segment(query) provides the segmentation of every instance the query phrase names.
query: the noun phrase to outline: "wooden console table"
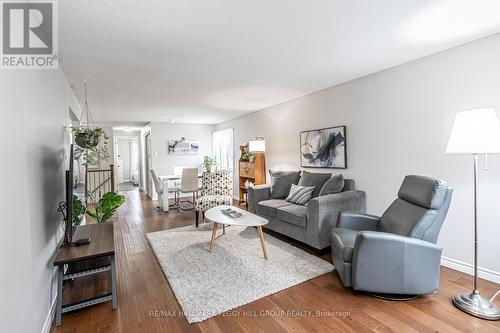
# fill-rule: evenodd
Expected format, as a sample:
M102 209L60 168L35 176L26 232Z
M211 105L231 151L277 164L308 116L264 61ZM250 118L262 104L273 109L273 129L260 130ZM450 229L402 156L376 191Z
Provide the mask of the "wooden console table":
M116 270L114 240L112 223L95 224L83 225L78 227L73 237L74 240L89 237L91 240L90 244L78 246L61 246L53 265L58 267L58 285L56 311L56 326L61 325L61 314L111 300L113 309L117 309L117 293ZM111 270L111 293L76 302L71 304L63 305L63 285L64 281L71 280L82 277L103 272Z

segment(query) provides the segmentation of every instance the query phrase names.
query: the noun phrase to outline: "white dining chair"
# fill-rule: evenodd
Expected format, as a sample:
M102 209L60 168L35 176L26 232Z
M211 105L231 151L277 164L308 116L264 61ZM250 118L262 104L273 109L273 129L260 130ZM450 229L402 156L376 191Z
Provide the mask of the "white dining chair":
M184 168L182 171L181 182L180 186L177 188L179 193L192 193L193 201L186 201L192 205L192 207L186 208L182 207L180 199L178 203L181 210L190 210L194 209L194 201L196 200L198 189L198 168ZM180 194L179 197L180 198Z
M173 169L173 175L176 176L182 177L182 172L185 167L186 166L174 166ZM181 183L181 179L180 179L172 181L174 182L174 187L180 187Z
M152 177L155 190L157 192L158 196L158 204L155 208L160 211L164 210L163 200L164 190L163 182L161 180L157 175L154 169L152 168L151 167L150 172ZM174 193L174 201L177 202L177 198L178 190L177 188L169 188L169 193ZM177 208L175 207L171 207L171 206L168 208Z

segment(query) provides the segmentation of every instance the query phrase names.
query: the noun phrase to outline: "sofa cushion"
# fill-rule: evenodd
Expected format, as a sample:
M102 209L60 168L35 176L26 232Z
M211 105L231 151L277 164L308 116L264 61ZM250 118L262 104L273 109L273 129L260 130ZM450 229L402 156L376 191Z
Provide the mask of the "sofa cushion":
M292 184L288 197L287 196L286 201L294 204L303 205L307 205L307 204L312 197L312 194L315 188L314 186L301 186L293 184Z
M344 178L342 174L336 174L338 175L334 175L324 183L319 193L319 197L320 196L342 192L343 189L345 184Z
M299 181L297 185L304 186L315 186L315 188L312 194L313 198L318 196L322 187L325 183L331 176L331 174L329 173L312 173L307 171L303 171Z
M290 205L279 207L277 210L277 218L284 222L306 228L307 220L307 207L302 205L290 204Z
M271 182L271 199L283 199L287 197L289 193L292 184L297 184L299 180L300 176L300 171L276 171L270 170Z
M332 252L334 256L341 259L345 262L352 262L353 252L355 242L358 231L349 229L341 228L332 228L331 233L331 240Z
M284 200L278 199L272 199L268 200L260 201L260 202L256 204L256 213L259 214L265 215L271 217L275 217L277 214L277 208L285 206L290 205L290 203Z

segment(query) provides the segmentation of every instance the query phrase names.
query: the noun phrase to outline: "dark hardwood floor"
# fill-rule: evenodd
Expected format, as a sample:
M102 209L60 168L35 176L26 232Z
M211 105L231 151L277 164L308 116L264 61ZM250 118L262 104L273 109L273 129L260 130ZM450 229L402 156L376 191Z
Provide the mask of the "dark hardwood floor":
M52 332L236 332L362 332L366 331L389 332L500 332L500 322L485 321L469 316L454 308L449 299L454 293L470 291L472 280L470 276L447 268L442 267L440 289L437 295L424 296L408 302L386 301L343 288L336 273L330 273L235 309L232 315L246 313L248 316L218 316L197 324L190 325L182 315L180 307L145 237L144 233L194 224L194 211L161 213L154 211L153 202L144 194L136 190L122 192L127 198L126 204L120 208L114 220L118 278L118 309L113 311L109 302L68 314L63 314L61 327L52 326ZM97 276L90 279L97 283L88 284L83 278L69 285L75 292L65 298L65 302L71 302L73 297L86 297L110 288L105 278ZM499 289L500 285L481 280L480 289L488 298ZM312 311L314 316L302 316L300 311ZM329 254L323 254L322 258L329 260ZM93 284L97 288L88 288Z

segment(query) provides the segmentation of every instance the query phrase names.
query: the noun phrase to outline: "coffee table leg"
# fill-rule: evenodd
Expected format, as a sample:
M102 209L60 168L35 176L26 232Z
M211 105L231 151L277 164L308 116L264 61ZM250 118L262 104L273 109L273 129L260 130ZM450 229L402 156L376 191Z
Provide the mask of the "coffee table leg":
M264 257L267 261L268 257L268 256L265 244L263 233L262 227L261 226L257 226L257 228L261 244L264 256Z
M213 253L213 251L215 244L216 235L217 227L217 223L214 222L213 225L211 240L209 250L210 253Z

